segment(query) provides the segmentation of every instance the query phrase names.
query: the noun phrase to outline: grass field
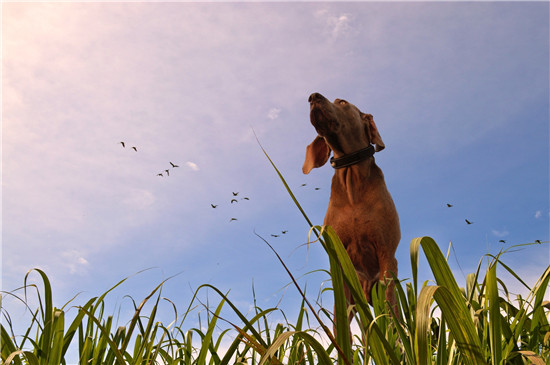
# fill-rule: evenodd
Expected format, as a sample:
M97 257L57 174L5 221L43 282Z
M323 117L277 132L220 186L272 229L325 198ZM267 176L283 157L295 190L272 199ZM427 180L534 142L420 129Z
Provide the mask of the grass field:
M502 253L481 258L476 272L468 275L465 289L459 287L447 263L447 259L433 239L426 237L413 239L410 246L412 280L405 282L395 281L400 318L396 318L384 300L382 284L375 288L372 307L367 304L351 262L341 242L330 227L312 226L312 236L316 235L328 255L333 286L334 308L323 308L313 304L303 294L298 316L294 322L272 323L269 315L278 308L257 309L251 314L242 314L225 294L213 286L203 284L196 292L206 289L216 292L221 300L213 307L209 305L204 321L198 328L184 328L183 323L188 316L195 315L202 304L194 297L183 312L170 323L163 323L157 319L162 282L140 303L134 302L135 312L131 318L115 320L112 315L107 315L105 299L112 290L124 284L125 279L106 292L83 303L77 303L75 299L59 307L52 300L52 286L46 273L38 269L31 270L23 280L28 283L30 274L40 276L42 285L28 284L23 292L2 293L2 297L15 296L25 305L27 296L34 292L39 303L36 308L28 308L32 315L23 333L15 333L9 313L3 311L0 339L2 364L65 364L69 349L77 352L79 364L381 364L547 364L550 360L550 302L544 301L550 279L550 266L542 273L536 283L528 285L501 260ZM527 295L513 297L497 273L507 272L523 286ZM432 284L418 282L419 255L425 255L433 277ZM348 308L344 296L344 282L349 287L355 300L353 330L348 321ZM232 311L239 323L229 323L220 317L221 310ZM287 186L290 195L307 220L306 215ZM291 272L287 270L297 289L302 292ZM227 330L217 330L222 320ZM286 265L274 251L281 264Z

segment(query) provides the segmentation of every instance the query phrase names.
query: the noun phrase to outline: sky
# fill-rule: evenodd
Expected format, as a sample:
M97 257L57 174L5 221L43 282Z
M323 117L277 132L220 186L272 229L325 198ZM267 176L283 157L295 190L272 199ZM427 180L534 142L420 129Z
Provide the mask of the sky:
M184 3L43 3L2 3L2 290L11 291L22 286L25 275L32 268L44 269L52 283L55 303L59 308L78 293L77 304L99 295L126 277L131 278L109 296L113 306L131 307L126 295L140 301L164 279L163 295L185 310L198 286L212 283L246 312L255 300L262 309L278 304L291 318L301 302L285 271L262 239L266 239L283 258L313 301L327 285L328 259L317 242L307 245L309 228L259 146L256 137L282 173L313 224L322 224L330 193L331 167L327 165L302 175L306 146L317 136L309 121L308 95L318 91L329 99L344 98L373 116L387 149L375 155L400 216L402 239L397 251L400 279L411 279L409 246L413 237L432 236L445 254L453 242L449 263L458 280L475 271L483 256L513 245L549 239L549 3L526 2ZM549 244L545 243L506 254L502 259L531 286L550 264ZM26 320L18 301L7 297L3 303L15 322ZM421 267L421 277L432 278L425 261ZM215 294L202 292L212 303L220 300ZM508 281L510 288L522 290L516 281ZM35 272L29 280L39 282Z

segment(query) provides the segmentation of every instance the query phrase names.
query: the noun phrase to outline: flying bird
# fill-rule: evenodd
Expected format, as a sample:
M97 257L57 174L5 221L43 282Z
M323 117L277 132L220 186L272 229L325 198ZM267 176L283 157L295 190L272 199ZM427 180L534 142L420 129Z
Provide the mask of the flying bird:
M240 192L232 192L233 196L237 196L239 193Z
M175 164L171 162L170 163L172 167L172 168L176 168L180 166Z
M535 240L535 243L540 244L541 244L541 240L537 240L539 239Z
M121 147L125 147L125 143L122 141L120 142L119 143L123 146Z
M302 186L300 187L304 187L308 184L304 183L300 185Z
M211 204L211 207L215 209L215 207L216 209L218 205Z
M448 208L453 207L453 205L448 203L447 204L446 203L447 207L450 207Z
M468 221L470 220L465 219L465 222L469 225L475 223L470 221Z
M158 176L163 177L163 174L161 173L159 173L155 176Z
M230 221L231 223L233 221L237 221L237 218L231 218Z
M281 232L283 233L281 234L285 234L289 231L285 230Z
M135 151L137 152L137 148L134 146L130 147Z
M242 200L251 200L247 197L243 197L245 198L242 198Z
M169 175L169 170L167 169L163 171L167 172L166 173L168 177Z
M231 204L239 202L235 199L232 199L231 202Z
M317 190L321 190L320 189L319 187L317 187L313 189Z
M272 237L279 237L279 235L271 234Z
M498 241L501 243L506 243L506 241L502 239Z

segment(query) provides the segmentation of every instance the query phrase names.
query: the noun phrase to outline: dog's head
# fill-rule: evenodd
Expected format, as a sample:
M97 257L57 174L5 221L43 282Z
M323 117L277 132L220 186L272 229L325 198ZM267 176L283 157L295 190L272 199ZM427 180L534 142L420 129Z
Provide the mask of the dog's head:
M341 99L331 102L319 93L314 93L309 96L310 110L310 121L317 131L318 135L312 143L307 146L305 162L303 168L303 173L308 174L313 168L323 166L327 161L332 150L336 158L367 147L371 144L375 144L375 151L381 151L385 146L379 134L372 115L363 113L351 103Z

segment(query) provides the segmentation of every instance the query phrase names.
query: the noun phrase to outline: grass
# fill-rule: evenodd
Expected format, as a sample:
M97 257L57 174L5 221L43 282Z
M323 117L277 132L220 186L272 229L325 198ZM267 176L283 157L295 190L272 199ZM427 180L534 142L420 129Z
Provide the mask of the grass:
M122 280L106 292L83 303L75 303L77 297L60 307L54 306L51 283L46 273L39 269L33 269L25 276L23 289L1 295L16 297L32 313L25 332L16 335L9 313L3 310L0 336L2 364L66 364L69 348L77 350L79 364L195 364L199 365L248 364L545 364L550 361L550 302L544 301L550 279L549 266L531 288L501 260L506 251L482 258L475 272L468 275L465 288L459 287L440 248L432 238L424 237L413 239L410 246L412 278L409 282L394 281L401 318L397 319L384 298L384 288L380 284L373 290L373 307L367 304L351 262L335 232L329 227L313 226L302 209L277 168L273 165L293 200L311 226L311 232L322 245L329 258L335 307L328 309L311 304L281 258L275 253L302 296L299 313L294 322L271 323L270 314L280 309L255 307L252 314L246 315L240 312L227 295L209 284L199 287L183 314L179 315L173 302L175 320L168 324L162 323L157 317L164 281L138 304L132 300L134 314L121 327L105 309L105 298L114 289L122 285L126 279ZM501 269L509 273L526 289L527 296L512 297L503 281L497 276ZM418 284L418 266L421 253L427 258L435 285ZM344 298L344 283L349 287L355 300L353 330L348 321L349 308ZM214 307L200 303L197 296L204 289L218 294L219 301ZM198 328L184 328L185 319L205 307ZM229 310L240 322L232 324L221 317L222 309ZM30 308L26 302L31 290L35 293L38 303L37 308ZM42 286L28 283L30 274L39 275ZM219 331L221 321L226 322L225 330Z

